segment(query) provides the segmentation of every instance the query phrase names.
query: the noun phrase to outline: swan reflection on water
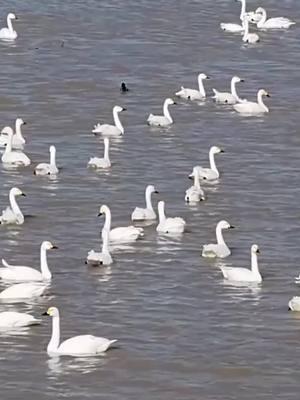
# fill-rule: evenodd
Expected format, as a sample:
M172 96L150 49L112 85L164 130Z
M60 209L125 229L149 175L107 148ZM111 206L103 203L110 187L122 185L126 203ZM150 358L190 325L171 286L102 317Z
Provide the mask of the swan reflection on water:
M92 357L58 357L60 356L51 357L47 360L47 364L49 369L48 374L49 375L74 374L72 373L77 372L83 374L90 373L103 367L107 364L108 360L107 355L105 353Z

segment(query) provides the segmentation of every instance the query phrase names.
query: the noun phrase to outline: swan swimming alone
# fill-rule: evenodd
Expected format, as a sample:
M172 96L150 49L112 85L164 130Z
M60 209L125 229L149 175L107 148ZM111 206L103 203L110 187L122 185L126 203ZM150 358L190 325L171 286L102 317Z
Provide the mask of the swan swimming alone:
M19 196L26 196L19 188L15 187L14 186L11 190L10 188L9 197L9 201L10 205L6 209L2 211L2 213L0 217L0 224L15 224L20 225L24 223L24 216L20 209L18 203L17 205L16 197Z
M231 93L227 92L220 92L215 89L212 89L214 93L213 99L217 102L215 103L232 105L238 103L246 101L244 100L239 98L239 97L236 90L236 84L240 82L244 82L245 81L237 76L233 76L231 80Z
M155 220L156 218L156 214L153 208L151 198L152 193L154 193L158 194L158 192L153 185L148 185L146 188L145 192L145 196L146 208L144 208L136 207L132 213L131 218L132 221Z
M27 155L20 151L12 151L13 130L10 128L11 129L7 131L8 139L6 147L1 159L3 164L8 164L14 166L28 166L31 164L31 160L27 157Z
M189 179L194 179L194 183L190 188L186 190L185 195L185 201L189 203L193 203L205 200L205 194L200 184L200 179L199 172L197 167L194 167L193 170L192 174L189 175Z
M233 229L234 227L224 220L221 220L217 225L216 230L216 234L217 244L207 244L203 246L202 255L203 257L212 258L218 257L220 258L224 258L228 257L231 253L231 252L224 240L222 232L225 229Z
M269 108L265 105L262 99L263 96L270 97L270 95L264 89L260 89L258 92L257 97L257 103L247 101L243 103L236 104L233 106L235 110L239 113L247 115L257 115L269 112Z
M26 125L26 121L25 123L22 118L17 118L15 122L15 134L12 129L12 128L7 126L2 129L0 137L0 147L4 147L6 146L8 141L8 137L7 132L12 132L13 136L12 143L12 148L15 149L23 149L26 142L22 134L21 127L22 125Z
M112 167L111 166L111 162L109 156L109 139L108 137L104 137L104 157L102 158L94 157L90 158L89 162L88 163L88 167L99 169L97 168L103 168L103 169Z
M86 264L94 266L105 265L109 265L113 263L113 260L109 251L109 232L104 227L102 230L102 248L101 252L95 252L93 249L88 252L88 255L86 260Z
M15 40L18 36L17 32L13 29L12 20L16 20L17 18L15 14L11 13L10 12L7 16L7 27L0 30L0 39L3 40L8 41Z
M56 165L56 149L54 145L51 145L49 149L50 155L50 163L41 163L36 166L34 172L35 175L45 176L46 175L56 175L60 172L59 171Z
M243 268L228 267L222 266L220 268L222 272L225 279L228 280L238 282L249 282L262 283L262 277L260 273L257 260L257 256L259 253L259 248L255 243L251 248L251 269Z
M121 107L117 105L113 107L113 113L114 125L106 124L102 124L102 126L99 122L98 124L94 126L94 128L92 132L96 134L101 134L107 136L120 136L124 134L124 128L121 122L119 117L119 113L123 111L126 111L126 108Z
M147 122L150 126L154 126L165 127L171 125L173 122L173 120L168 109L169 105L173 105L177 103L170 98L166 98L164 102L163 107L163 116L150 114L147 120Z
M210 168L204 168L200 166L196 166L195 168L197 168L200 178L204 179L208 181L214 181L218 179L220 175L215 162L215 154L224 153L224 152L225 151L217 146L212 146L209 152L209 156Z
M52 275L49 269L47 261L47 251L53 249L57 249L57 246L54 246L50 241L45 241L41 243L40 252L40 266L41 272L33 268L25 266L16 266L10 265L2 258L2 263L5 268L0 268L0 277L2 280L15 281L51 281Z
M201 72L198 76L198 85L199 89L198 90L181 87L181 90L175 93L175 95L179 97L184 99L195 100L201 100L206 98L206 94L205 89L203 84L203 80L207 79L211 79L205 74Z
M49 356L54 356L63 355L84 357L87 356L92 356L103 353L108 350L110 346L118 340L110 340L106 338L93 336L94 335L85 335L75 336L68 339L60 343L60 319L59 310L55 307L51 307L42 315L47 315L52 317L52 334L51 339L47 347L47 352Z
M23 283L18 283L11 286L3 290L0 294L0 299L27 299L42 296L48 286L37 282L27 282Z
M261 19L257 22L257 28L262 29L287 29L291 26L295 24L295 22L290 20L290 19L283 17L278 17L267 19L267 15L266 11L263 7L259 7L256 11L256 13L260 13L262 15Z
M165 202L163 201L159 201L158 205L159 223L157 226L156 231L162 233L168 234L177 233L182 233L184 232L186 223L184 219L180 217L176 217L168 218L165 215Z
M256 43L260 41L260 37L255 33L249 33L249 21L247 16L245 16L244 19L244 23L245 29L244 34L242 39L244 43L252 44Z
M37 325L41 323L42 322L29 314L16 312L9 311L7 312L1 312L0 315L0 329L12 329L25 327L33 325Z

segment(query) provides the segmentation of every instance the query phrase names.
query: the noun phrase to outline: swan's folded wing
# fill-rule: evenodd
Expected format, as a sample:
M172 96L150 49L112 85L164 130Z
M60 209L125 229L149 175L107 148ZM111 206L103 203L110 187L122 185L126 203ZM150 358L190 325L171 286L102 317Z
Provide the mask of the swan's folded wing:
M0 217L0 222L3 223L14 222L16 219L16 217L14 213L10 207L9 206L4 210L2 211L2 215Z

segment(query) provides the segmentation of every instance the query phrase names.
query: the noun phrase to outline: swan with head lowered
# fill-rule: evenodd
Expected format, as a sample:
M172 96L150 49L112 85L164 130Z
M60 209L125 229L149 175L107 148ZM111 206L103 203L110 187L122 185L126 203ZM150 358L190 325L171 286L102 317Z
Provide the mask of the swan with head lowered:
M31 164L31 160L29 159L27 155L20 151L13 151L12 149L13 131L10 127L10 130L7 130L8 139L6 147L1 159L3 164L6 164L14 166L28 166Z
M261 89L258 91L257 98L257 102L251 102L247 101L243 103L237 104L233 106L235 110L239 113L247 115L260 115L264 113L268 113L269 112L269 108L264 104L263 100L263 96L270 97L270 96L267 91L263 90L265 89Z
M236 0L240 2L241 2L240 20L242 21L242 25L237 24L233 23L221 23L220 25L222 30L229 32L236 33L243 32L244 30L244 18L246 14L253 21L257 22L261 19L261 14L256 11L255 12L251 11L250 12L246 12L246 0Z
M170 98L166 98L164 102L163 107L163 116L150 114L147 120L148 125L152 126L165 127L170 125L174 122L170 114L169 109L169 105L173 105L177 103Z
M186 223L184 219L180 217L171 217L167 218L165 214L165 202L163 201L159 201L158 206L159 223L157 226L156 231L162 233L169 234L176 233L182 233L184 232Z
M47 315L52 317L52 334L51 339L47 347L47 352L49 356L58 356L60 355L84 357L87 356L94 356L102 353L108 350L110 346L118 340L110 340L106 338L89 335L85 335L75 336L68 339L60 343L60 319L59 310L55 307L51 307L42 315Z
M103 204L100 209L99 216L105 215L105 222L104 227L109 233L109 241L117 243L126 243L136 241L140 237L144 235L144 231L143 228L135 227L133 225L125 227L119 227L111 229L111 212L109 207Z
M50 155L50 163L41 163L36 166L34 172L35 175L45 176L46 175L56 175L60 172L59 171L56 165L56 149L54 145L51 145L49 149Z
M119 117L119 113L126 110L127 109L116 105L113 109L113 113L114 125L106 124L102 124L102 126L99 122L98 124L94 126L94 128L92 132L96 134L101 134L107 136L120 136L124 134L124 128L121 122Z
M244 19L244 23L245 29L244 34L242 39L244 43L252 44L256 43L260 41L260 37L255 33L249 33L249 21L247 16L245 16Z
M153 185L149 185L146 187L145 194L146 208L144 208L136 207L132 213L131 217L132 221L154 220L156 219L156 214L153 208L152 203L151 197L152 193L154 193L158 194L158 192Z
M196 168L201 179L204 179L208 181L214 181L218 179L220 175L219 171L217 168L215 161L215 155L220 153L224 153L224 150L220 148L217 146L212 146L210 149L209 154L210 168L206 168L199 166L193 167Z
M12 24L12 20L16 20L17 18L15 14L11 13L10 12L7 16L7 27L0 30L0 39L3 40L8 41L15 40L18 36L17 32L14 29Z
M227 92L220 92L215 89L212 89L214 93L213 99L217 102L215 103L232 105L238 103L246 101L244 100L239 98L239 97L236 90L236 84L240 82L244 82L245 81L237 76L234 76L231 80L231 93Z
M10 311L6 311L8 312L1 312L0 315L0 330L3 329L10 329L21 328L33 325L37 325L41 323L42 322L31 315L26 313L22 313Z
M233 229L234 227L224 220L221 220L217 225L216 230L216 234L217 244L207 244L203 246L202 255L203 257L212 258L224 258L228 257L231 253L231 252L224 240L222 232L225 229Z
M262 29L287 29L291 26L295 24L295 22L290 20L290 19L283 17L278 17L267 19L267 15L266 11L263 7L259 7L255 12L261 14L261 18L260 19L257 23L257 28ZM252 22L254 22L254 19L252 19Z
M175 93L176 96L184 99L193 100L202 100L206 98L206 92L203 84L203 80L207 79L211 79L205 74L201 72L198 76L198 85L199 89L198 90L181 87L181 88L182 89Z
M12 146L12 148L17 149L23 149L25 144L25 140L22 134L21 127L22 125L26 125L26 121L25 123L21 118L17 118L15 122L15 133L13 133ZM8 137L7 132L13 132L11 127L5 126L2 130L0 136L0 147L4 147L6 146L8 141Z
M103 158L95 157L90 158L90 159L88 163L88 167L94 168L96 169L101 168L105 169L106 168L110 168L111 166L111 162L109 156L109 139L108 137L104 137L104 156Z
M113 263L113 260L109 251L109 232L104 227L102 230L102 248L101 252L95 252L94 250L90 250L88 253L87 259L86 260L86 264L94 266L105 265L109 265Z
M37 282L26 282L24 283L18 283L11 286L3 290L0 294L0 299L29 299L42 296L48 286L44 284Z
M20 225L24 223L24 216L20 209L18 203L17 205L16 197L19 196L26 196L19 188L15 187L11 189L10 188L9 197L9 201L10 205L6 209L2 211L2 213L0 217L0 224L15 224Z
M200 179L199 172L197 167L194 167L193 170L192 174L189 175L189 179L194 179L194 183L190 188L186 190L185 195L185 201L189 203L193 203L205 200L205 194L200 184Z
M49 269L47 261L47 251L52 249L56 249L58 248L48 241L44 241L41 245L40 250L40 266L41 272L31 267L23 266L14 266L9 264L2 258L2 263L5 268L0 268L0 279L4 280L13 281L51 281L52 275Z

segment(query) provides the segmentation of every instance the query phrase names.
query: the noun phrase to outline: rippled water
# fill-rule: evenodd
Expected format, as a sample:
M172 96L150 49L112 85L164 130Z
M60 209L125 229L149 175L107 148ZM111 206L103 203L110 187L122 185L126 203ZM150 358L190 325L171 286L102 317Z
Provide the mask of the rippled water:
M300 318L286 310L288 300L300 291L293 282L300 271L299 254L299 174L300 170L299 151L299 26L284 32L262 32L260 45L247 47L241 45L240 36L225 34L218 27L219 22L239 22L239 6L233 1L144 1L54 1L48 2L15 0L0 6L1 24L9 10L15 11L21 19L14 24L20 36L15 44L0 43L0 109L1 125L11 124L17 115L28 121L23 131L27 140L26 151L35 164L48 158L48 146L55 143L61 173L56 181L34 178L31 167L16 172L0 170L0 207L6 207L8 191L12 185L19 186L28 196L20 201L27 218L23 227L1 229L1 256L12 262L38 265L40 240L50 239L60 248L48 256L54 278L48 295L39 301L26 304L0 304L0 311L11 309L31 312L38 317L51 304L61 309L63 338L84 332L119 339L119 347L102 357L87 359L49 359L46 352L52 321L45 319L42 325L18 333L0 334L1 399L48 399L190 399L299 399ZM154 225L145 228L145 239L114 254L115 262L110 268L88 269L84 263L88 249L100 247L99 233L103 222L97 218L99 205L106 203L111 207L114 226L128 224L132 209L144 202L144 186L149 183L156 185L167 205L167 214L185 217L188 229L182 238L165 238L157 236ZM151 129L145 123L148 113L159 113L164 98L174 93L180 86L195 87L198 71L212 76L206 88L227 89L232 75L237 74L246 80L238 86L242 97L254 98L258 88L265 87L273 97L267 101L272 112L260 118L245 118L208 100L202 104L180 103L172 108L175 124L168 130ZM261 250L260 266L265 279L261 287L236 287L224 283L216 261L208 261L200 257L202 244L213 241L215 224L224 217L238 228L225 234L234 254L222 263L235 266L250 266L250 244L258 243ZM207 150L216 143L227 151L216 158L223 175L216 188L207 188L208 200L192 208L184 204L184 192L190 184L187 175L195 164L208 164ZM102 153L103 144L90 133L96 121L111 122L111 108L115 103L128 108L121 116L125 126L125 136L111 143L112 170L108 173L86 170L86 164L90 156ZM291 16L299 25L300 5L298 0L264 0L271 15ZM124 80L132 90L126 95L119 94L119 84ZM255 9L258 4L249 0L248 9Z

